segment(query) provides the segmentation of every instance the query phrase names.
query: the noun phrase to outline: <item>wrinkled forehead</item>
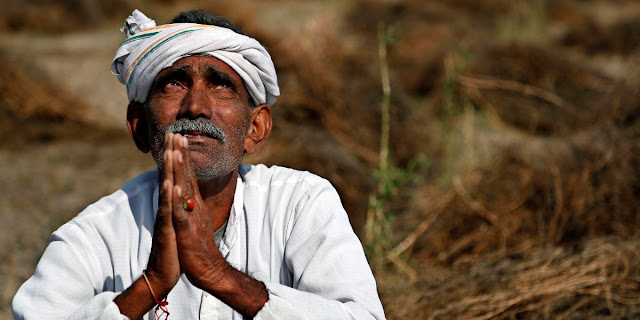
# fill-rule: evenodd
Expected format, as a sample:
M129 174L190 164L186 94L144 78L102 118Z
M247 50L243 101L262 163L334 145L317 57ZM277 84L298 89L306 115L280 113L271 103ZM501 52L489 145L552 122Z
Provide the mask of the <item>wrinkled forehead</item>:
M162 70L156 75L152 89L169 79L178 79L186 77L207 79L209 81L229 81L237 92L248 100L251 105L255 105L251 97L244 81L240 75L235 71L233 67L227 64L223 61L214 57L205 54L183 57Z
M161 70L155 78L156 83L164 74L176 71L182 71L194 74L211 74L212 72L221 77L228 78L234 82L242 83L245 86L241 77L231 66L217 58L204 54L197 55L194 55L183 57L167 67Z

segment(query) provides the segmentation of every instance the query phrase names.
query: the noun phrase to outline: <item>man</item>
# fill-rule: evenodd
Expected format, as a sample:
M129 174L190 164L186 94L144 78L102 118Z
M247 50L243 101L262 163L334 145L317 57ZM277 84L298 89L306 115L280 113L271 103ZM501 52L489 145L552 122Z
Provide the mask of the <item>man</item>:
M136 177L115 193L100 200L52 234L50 242L33 276L20 288L13 301L14 318L24 319L107 319L169 317L173 319L236 319L251 317L267 319L328 318L385 318L377 293L375 281L335 190L327 181L312 174L279 167L240 165L243 154L257 152L269 135L272 127L270 107L279 93L274 66L266 49L225 19L198 11L179 14L171 24L158 26L137 10L126 21L123 31L127 36L117 51L112 67L113 72L126 87L130 102L127 114L128 128L138 148L151 153L159 168Z

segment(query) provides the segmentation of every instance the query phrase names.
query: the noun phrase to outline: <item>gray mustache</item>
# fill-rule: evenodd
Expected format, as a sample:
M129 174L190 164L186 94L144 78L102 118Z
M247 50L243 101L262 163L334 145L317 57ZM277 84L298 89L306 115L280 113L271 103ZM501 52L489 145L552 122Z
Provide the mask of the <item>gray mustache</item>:
M226 142L227 135L218 127L210 122L208 119L202 118L193 119L181 118L173 124L167 128L166 132L177 133L183 134L191 132L200 132L214 139L220 140L222 142Z

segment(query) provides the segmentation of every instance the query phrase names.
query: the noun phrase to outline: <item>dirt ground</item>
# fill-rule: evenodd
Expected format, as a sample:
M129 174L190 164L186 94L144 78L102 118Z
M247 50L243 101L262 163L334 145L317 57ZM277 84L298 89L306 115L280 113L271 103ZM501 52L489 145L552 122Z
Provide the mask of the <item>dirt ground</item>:
M337 188L374 269L386 313L389 319L631 319L640 317L640 99L640 3L630 0L604 1L485 0L425 1L412 0L306 1L276 0L235 2L160 0L145 3L135 0L59 2L42 0L20 3L0 1L6 9L0 16L0 113L0 214L5 222L0 225L0 319L10 318L10 302L17 289L32 273L52 231L96 200L120 188L125 181L155 166L150 157L137 151L124 124L127 101L124 88L108 70L121 35L118 30L124 18L135 6L162 23L181 10L197 7L227 16L268 46L276 64L282 95L273 108L275 129L265 149L245 159L249 163L277 164L314 172L329 179ZM382 95L380 43L387 49L390 88L389 168L379 169ZM387 37L380 41L379 27Z

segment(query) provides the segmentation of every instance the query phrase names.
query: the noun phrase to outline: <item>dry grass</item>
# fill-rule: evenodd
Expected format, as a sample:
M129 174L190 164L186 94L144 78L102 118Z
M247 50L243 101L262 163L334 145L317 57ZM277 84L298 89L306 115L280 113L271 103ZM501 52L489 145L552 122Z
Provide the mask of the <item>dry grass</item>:
M384 289L386 312L395 318L464 319L507 319L515 317L519 319L582 319L587 317L610 316L618 318L637 318L640 314L640 274L635 266L639 261L640 242L610 238L597 238L570 249L559 247L549 248L531 243L518 257L506 258L498 256L470 257L457 261L450 270L439 270L439 266L431 266L422 273L417 281L408 286L414 290L407 290L407 285L387 284Z

